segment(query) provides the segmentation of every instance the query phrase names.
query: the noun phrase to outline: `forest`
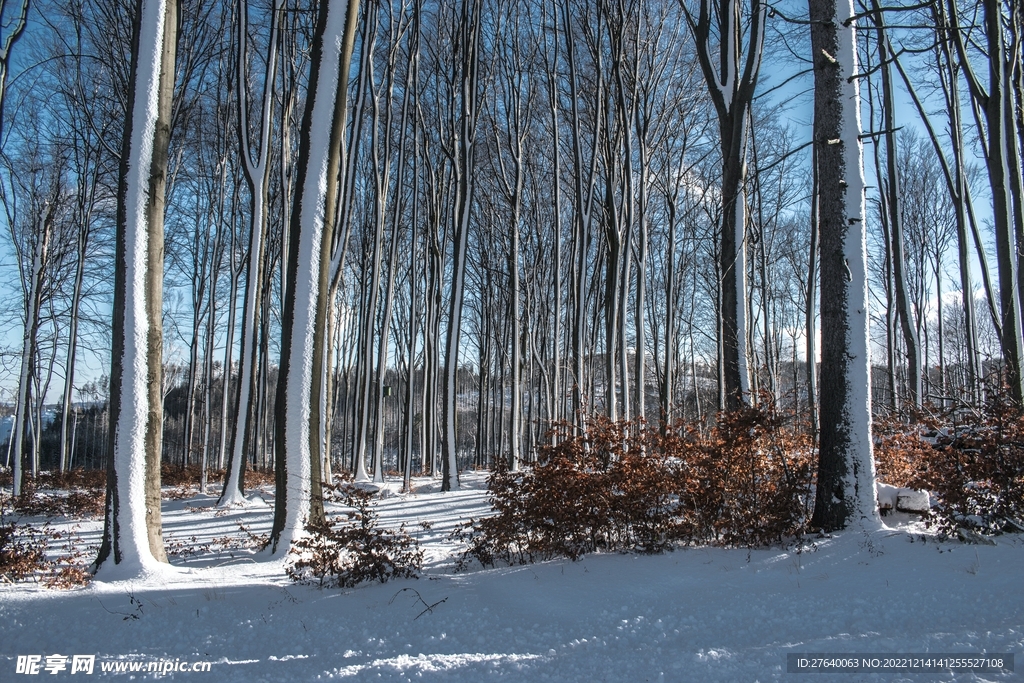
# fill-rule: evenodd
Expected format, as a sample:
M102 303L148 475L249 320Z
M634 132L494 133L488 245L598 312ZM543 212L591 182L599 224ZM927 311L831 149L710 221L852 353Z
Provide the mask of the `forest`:
M1023 459L1015 442L1024 390L1024 331L1020 322L1024 258L1024 7L1010 0L894 2L723 0L334 0L4 0L0 5L0 199L4 224L3 394L11 427L2 462L13 496L31 496L43 473L104 472L106 526L97 562L144 566L166 557L160 530L161 476L186 472L223 507L244 502L246 472L270 473L276 490L270 551L284 550L319 523L336 481L383 483L432 475L446 492L459 489L461 472L495 471L494 492L562 463L594 473L628 462L638 477L704 438L733 446L791 483L786 457L801 459L800 508L778 534L880 524L875 471L898 487L924 482L944 492L952 531L977 511L978 500L962 493L977 478L928 453L931 444L995 459L979 463L998 499L984 513L1020 523ZM689 538L758 545L777 536L715 531L705 518ZM712 449L696 469L742 468ZM754 424L775 449L746 444L743 425ZM753 494L742 514L753 515L767 498Z

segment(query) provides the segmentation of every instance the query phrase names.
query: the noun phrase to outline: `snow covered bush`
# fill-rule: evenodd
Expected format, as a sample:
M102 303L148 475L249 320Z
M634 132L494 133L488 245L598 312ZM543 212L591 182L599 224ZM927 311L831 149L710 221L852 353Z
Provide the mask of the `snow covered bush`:
M422 566L423 556L417 541L405 531L404 525L397 530L379 529L377 515L370 504L374 493L349 486L346 499L352 510L348 515L348 523L342 518L307 526L307 534L294 543L290 553L293 557L286 570L292 580L299 583L315 583L321 587L353 587L361 583L374 581L384 583L393 578L416 578Z
M965 420L965 413L953 411L928 423L923 434L920 426L908 427L905 431L915 432L916 439L907 439L915 445L897 453L903 457L913 457L920 463L907 485L933 492L936 501L926 519L944 534L952 535L962 528L985 533L1024 530L1024 415L1005 392L994 392L980 412Z

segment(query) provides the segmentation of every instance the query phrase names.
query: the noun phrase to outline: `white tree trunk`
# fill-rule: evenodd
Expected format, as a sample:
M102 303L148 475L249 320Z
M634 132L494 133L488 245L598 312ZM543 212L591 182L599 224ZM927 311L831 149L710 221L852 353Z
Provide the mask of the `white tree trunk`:
M293 540L303 534L310 507L311 485L311 422L315 325L321 280L321 256L325 222L325 201L328 183L337 182L327 174L331 152L330 135L333 127L347 14L357 3L353 2L349 6L331 2L323 11L323 33L315 38L313 67L317 69L307 104L309 111L305 117L299 174L300 182L293 212L292 229L297 238L289 245L286 268L289 275L282 322L283 333L277 410L279 422L275 447L284 455L281 459L284 490L278 492L270 551L288 551Z
M843 106L844 110L842 136L846 174L845 202L849 227L844 244L844 252L849 271L850 283L846 305L849 324L846 332L848 360L846 381L849 388L849 397L846 409L849 427L848 466L845 490L853 496L850 511L852 520L866 528L881 527L875 487L875 469L871 431L871 379L865 193L865 187L861 133L859 81L856 77L858 68L856 25L852 18L856 13L851 0L839 5L842 22L839 32L839 60L841 65Z
M147 534L146 465L146 438L149 407L148 372L148 344L149 322L147 313L148 219L150 176L158 111L159 89L164 42L165 0L138 0L139 30L130 114L130 131L126 131L127 158L122 161L122 177L119 195L122 204L124 237L123 264L123 293L115 293L115 316L120 317L120 335L114 340L115 356L112 363L118 371L111 376L111 395L117 394L116 408L111 415L113 438L112 467L108 469L108 477L113 476L110 486L104 547L109 543L118 577L136 576L157 565ZM101 549L97 567L105 570L103 576L112 576L113 569Z

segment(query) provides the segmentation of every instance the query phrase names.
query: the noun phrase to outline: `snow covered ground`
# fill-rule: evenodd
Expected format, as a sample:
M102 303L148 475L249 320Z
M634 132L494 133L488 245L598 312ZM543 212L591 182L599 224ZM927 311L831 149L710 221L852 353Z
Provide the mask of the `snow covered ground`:
M816 547L794 550L685 549L659 556L601 554L570 561L452 573L454 545L446 538L457 523L488 511L483 475L468 474L460 492L442 494L431 480L420 481L415 494L386 496L376 507L387 526L405 522L427 552L422 578L341 590L291 584L279 560L267 561L244 549L240 521L256 534L269 532L271 509L257 493L247 508L216 513L213 495L164 502L164 528L174 567L135 583L94 581L89 587L64 592L25 584L0 586L0 681L32 680L17 670L36 662L40 677L82 679L67 660L66 669L51 677L45 668L48 655L95 655L94 675L104 676L103 667L144 668L128 678L231 682L342 680L424 681L767 681L772 680L843 681L1024 680L1024 537L1001 536L994 547L935 541L904 516L894 529L867 537L856 532L814 541ZM1015 673L787 674L787 653L927 653L1016 653ZM101 522L68 522L86 543L97 543ZM208 673L179 670L196 663L210 662ZM144 672L150 662L179 671Z

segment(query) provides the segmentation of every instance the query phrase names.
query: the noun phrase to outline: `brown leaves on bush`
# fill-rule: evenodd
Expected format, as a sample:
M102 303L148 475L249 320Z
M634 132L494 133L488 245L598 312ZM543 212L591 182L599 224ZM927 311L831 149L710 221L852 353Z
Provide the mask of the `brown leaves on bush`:
M0 514L0 582L14 582L30 580L42 580L48 587L67 588L82 585L90 579L84 562L85 552L75 548L77 539L70 534L58 532L50 528L48 523L41 526L8 520L6 514ZM58 550L58 556L54 559L47 558L47 552L50 542L66 541ZM0 501L0 507L4 507L7 501Z
M161 467L161 486L172 487L162 493L163 497L169 499L180 499L192 497L198 494L201 478L201 468L197 465L190 465L186 467L164 463ZM253 469L247 467L244 472L244 486L245 491L275 484L273 469ZM209 485L222 485L226 474L226 470L220 469L212 469L207 472Z
M684 510L681 516L681 536L686 542L748 547L768 546L802 534L810 512L814 454L812 444L804 431L788 428L768 405L720 414L714 428L703 438L691 431L685 443L669 445L670 449L681 454L677 484Z
M1006 392L993 392L979 414L952 411L919 424L892 427L877 436L875 452L880 480L893 484L928 490L934 494L935 503L926 520L946 535L954 535L960 527L989 534L1005 529L1024 529L1024 415L1009 399Z
M193 487L198 490L201 479L202 470L198 464L191 464L185 467L164 462L161 466L161 485L165 486L189 488ZM213 484L223 481L225 470L218 470L212 469L207 472L208 483Z
M275 482L273 469L257 469L247 468L244 472L244 485L246 490L254 489L259 487L273 485Z
M106 470L102 469L94 470L74 469L67 472L41 472L36 478L35 483L38 488L57 489L67 490L72 489L103 489L106 485Z
M496 515L472 522L454 533L455 538L469 543L461 566L473 558L488 567L496 563L521 564L556 557L574 558L599 550L637 550L651 553L663 550L672 537L673 510L677 507L671 481L671 468L664 453L650 447L651 434L639 422L615 422L595 417L583 434L571 435L570 427L562 425L562 440L556 445L539 449L539 464L517 473L502 465L489 476L488 487Z
M308 534L295 542L289 554L295 557L285 571L292 580L299 583L315 583L322 587L353 587L361 583L375 581L382 583L394 578L416 578L422 566L423 556L417 541L405 531L404 525L397 530L377 528L377 516L371 505L373 493L349 486L346 497L347 504L353 509L348 516L348 523L342 518L306 527Z
M41 492L31 485L27 485L21 494L13 500L13 507L16 512L22 515L35 516L81 518L103 516L105 509L105 490L100 488L88 489L74 489L67 492Z
M494 516L472 521L453 535L468 545L459 566L475 560L488 567L496 563L521 564L556 557L576 558L597 550L662 552L676 542L752 546L770 545L801 533L807 516L811 473L811 450L805 436L784 427L768 410L752 408L720 416L719 424L706 435L682 426L657 432L641 422L611 422L599 416L591 420L582 434L572 434L572 426L562 425L557 445L539 448L539 464L517 473L500 466L490 477L488 483Z
M0 523L0 578L4 582L15 582L23 580L44 570L47 565L45 557L46 537L28 525L21 525L14 522Z
M912 487L927 468L931 457L932 445L923 438L922 431L935 432L936 424L932 421L916 424L912 427L898 417L887 417L873 420L872 429L877 480L896 487Z

